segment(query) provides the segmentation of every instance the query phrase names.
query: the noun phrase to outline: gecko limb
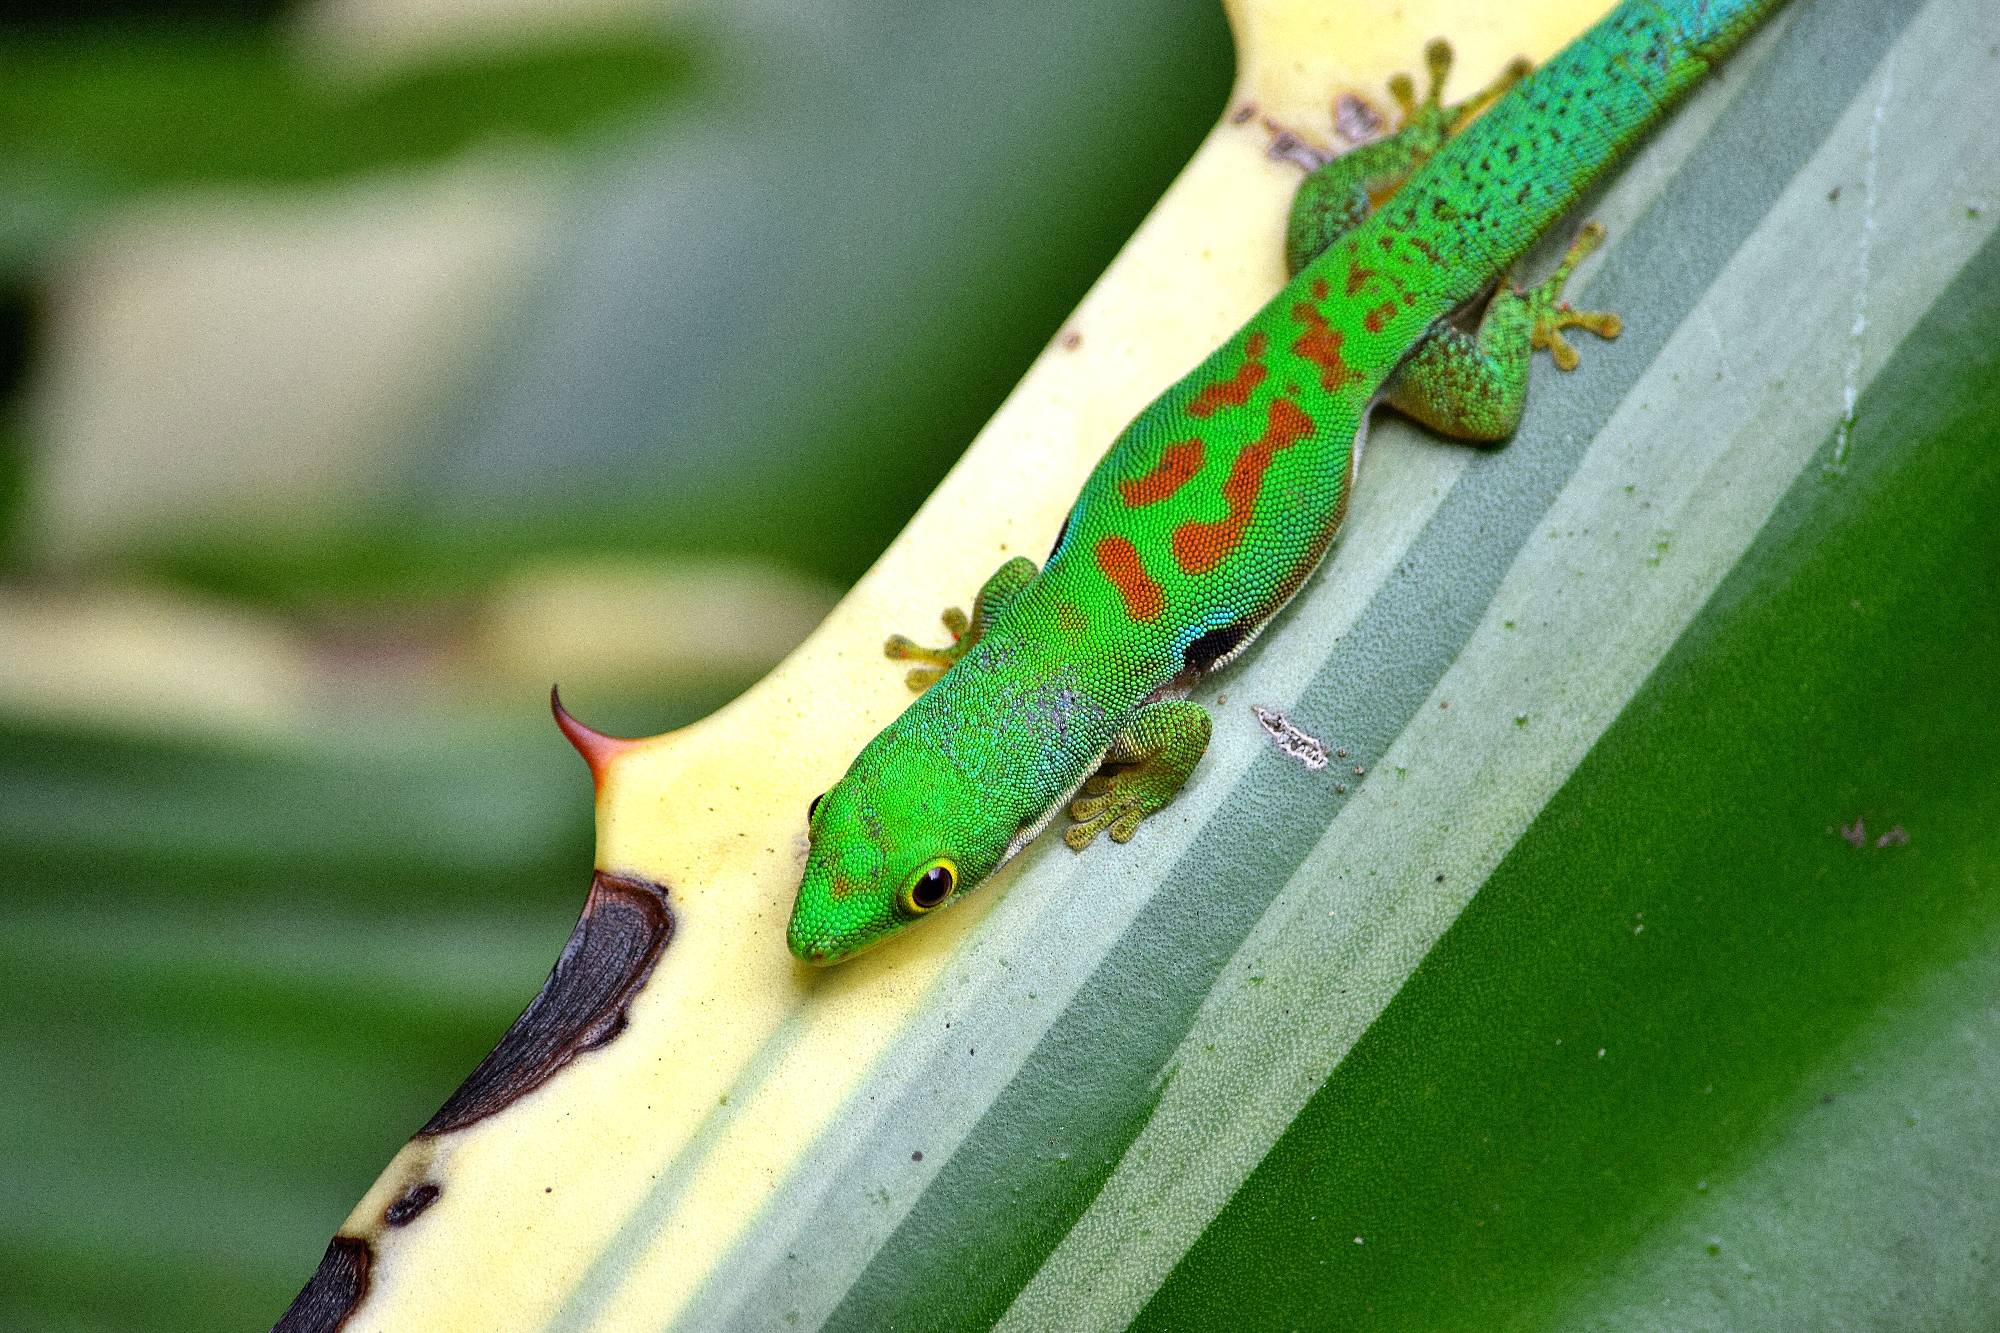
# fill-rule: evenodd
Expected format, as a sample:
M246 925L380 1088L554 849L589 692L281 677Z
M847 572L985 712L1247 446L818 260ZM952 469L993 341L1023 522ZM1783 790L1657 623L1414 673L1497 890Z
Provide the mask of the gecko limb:
M1444 106L1441 91L1454 59L1449 43L1435 39L1424 50L1430 84L1421 103L1416 97L1412 78L1398 73L1389 81L1389 92L1403 114L1397 131L1332 158L1311 154L1302 159L1295 150L1284 155L1310 168L1294 196L1287 225L1286 258L1288 273L1294 275L1347 232L1367 219L1375 206L1392 194L1458 130L1527 73L1526 61L1512 61L1495 80L1460 103ZM1297 136L1279 128L1278 140L1289 147L1301 142Z
M1575 310L1562 301L1563 289L1577 263L1602 241L1604 228L1595 222L1585 225L1550 278L1523 293L1504 282L1490 300L1474 333L1449 325L1438 328L1419 343L1388 385L1385 400L1398 410L1444 435L1471 442L1498 442L1511 436L1523 412L1532 350L1546 346L1560 369L1573 370L1580 360L1576 351L1561 335L1563 328L1580 327L1605 338L1616 338L1623 327L1616 314Z
M1036 565L1024 557L1017 557L1004 563L982 586L975 598L970 618L958 607L949 607L940 616L953 641L944 648L927 648L898 633L889 637L883 649L889 659L924 663L908 672L906 679L912 691L920 693L927 689L980 640L1000 613L1038 573Z
M1211 730L1210 716L1202 706L1188 700L1163 700L1139 707L1104 755L1105 766L1117 771L1101 772L1086 783L1068 811L1076 821L1064 834L1065 843L1079 852L1106 829L1114 842L1127 843L1143 820L1170 802L1185 782L1207 748Z
M1557 367L1564 371L1574 370L1580 362L1579 354L1561 335L1561 330L1572 327L1585 329L1601 338L1614 339L1622 332L1622 320L1613 312L1577 311L1561 300L1563 290L1575 265L1599 246L1606 235L1602 224L1593 221L1582 227L1551 277L1524 295L1535 312L1531 340L1533 348L1548 348Z

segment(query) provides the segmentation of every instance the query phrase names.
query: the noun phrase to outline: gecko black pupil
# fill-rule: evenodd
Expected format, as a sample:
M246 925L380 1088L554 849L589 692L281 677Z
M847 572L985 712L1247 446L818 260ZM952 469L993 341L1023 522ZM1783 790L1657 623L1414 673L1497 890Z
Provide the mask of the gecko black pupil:
M912 901L921 908L931 908L936 906L948 896L953 886L952 872L947 867L937 866L930 869L918 880L912 890Z

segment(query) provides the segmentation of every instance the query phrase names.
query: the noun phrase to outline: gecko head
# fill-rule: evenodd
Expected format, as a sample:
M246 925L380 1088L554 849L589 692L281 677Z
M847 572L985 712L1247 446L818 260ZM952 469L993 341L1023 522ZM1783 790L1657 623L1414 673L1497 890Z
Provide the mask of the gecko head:
M860 756L844 778L813 803L808 815L810 850L788 929L787 944L797 958L821 966L843 961L889 938L906 926L958 901L1001 861L1014 828L1007 824L1000 836L984 830L994 825L991 800L966 790L956 770L916 737L886 734Z

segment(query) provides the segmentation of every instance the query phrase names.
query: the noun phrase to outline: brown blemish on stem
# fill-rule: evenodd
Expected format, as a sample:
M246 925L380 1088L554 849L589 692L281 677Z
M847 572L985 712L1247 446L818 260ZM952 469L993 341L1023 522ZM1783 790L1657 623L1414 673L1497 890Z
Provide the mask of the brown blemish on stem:
M273 1327L272 1333L333 1333L344 1326L367 1291L372 1252L366 1241L346 1236L334 1236L314 1274Z
M383 1219L387 1226L394 1228L406 1226L436 1201L441 1194L441 1187L434 1183L426 1181L413 1186L385 1208Z
M419 1137L450 1133L501 1110L549 1080L577 1056L607 1044L625 1028L629 1002L648 977L671 936L673 924L666 888L642 879L598 871L574 931L542 989L492 1051L419 1132Z

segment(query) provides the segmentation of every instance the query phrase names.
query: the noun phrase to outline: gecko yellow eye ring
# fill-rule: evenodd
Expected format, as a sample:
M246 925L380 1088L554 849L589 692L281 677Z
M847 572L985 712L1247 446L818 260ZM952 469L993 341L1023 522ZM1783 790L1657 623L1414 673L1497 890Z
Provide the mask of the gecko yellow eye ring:
M939 906L949 897L956 885L956 870L950 859L941 859L928 867L910 882L903 893L903 905L906 911L918 916Z
M1265 169L1303 168L1283 241L1289 281L1227 341L1155 400L1112 441L1060 528L1045 565L1010 558L981 587L970 611L945 613L951 644L933 649L896 634L884 646L920 697L862 750L819 808L787 938L793 954L820 965L848 959L985 880L1067 807L1066 844L1081 853L1103 833L1123 844L1176 796L1206 751L1212 720L1189 695L1201 679L1233 661L1308 580L1349 509L1371 411L1384 405L1453 440L1499 445L1512 435L1523 412L1533 351L1546 348L1561 372L1581 363L1565 329L1615 339L1622 326L1614 314L1574 309L1563 298L1574 267L1603 241L1603 228L1586 224L1548 278L1522 291L1509 275L1607 171L1782 0L1626 0L1537 70L1515 61L1459 104L1442 101L1452 53L1442 41L1426 47L1427 93L1405 75L1389 85L1402 120L1394 132L1331 159L1300 148ZM1245 116L1243 151L1269 158Z

